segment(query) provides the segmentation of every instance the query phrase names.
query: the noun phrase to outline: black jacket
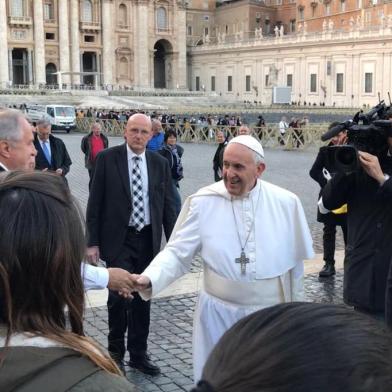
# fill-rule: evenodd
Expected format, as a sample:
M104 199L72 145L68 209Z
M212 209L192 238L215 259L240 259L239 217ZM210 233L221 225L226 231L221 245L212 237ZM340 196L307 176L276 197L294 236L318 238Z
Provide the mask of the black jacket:
M35 168L39 170L47 169L50 171L55 171L60 168L63 172L63 177L69 172L72 162L66 148L64 142L60 139L49 134L49 140L51 152L51 163L48 162L44 154L40 143L37 135L35 132L34 139L34 144L37 151L36 162Z
M326 151L326 147L321 147L319 151L315 161L309 173L310 177L316 181L320 186L320 190L319 197L321 196L322 190L327 183L327 181L323 174L323 167L330 171L327 160ZM342 226L341 225L346 223L346 214L335 214L333 213L321 214L317 207L317 221L325 224Z
M171 170L172 179L176 180L178 182L184 177L178 178L177 167L178 164L176 156L173 153L171 148L165 144L164 145L161 150L158 151L158 153L167 159ZM184 150L182 146L178 145L176 145L177 152L180 159L180 164L181 162L181 158L183 154ZM182 163L181 166L182 168Z
M95 169L95 173L91 187L86 213L87 233L87 246L99 246L102 259L110 262L115 260L120 251L125 239L132 210L132 203L128 165L126 143L102 151L97 157ZM163 226L167 240L169 238L176 220L175 203L170 170L167 160L155 152L146 151L149 191L149 202L152 230L152 243L153 257L160 251Z
M85 168L90 169L94 166L95 162L93 162L92 157L92 141L93 132L90 132L90 133L83 137L81 143L81 149L85 156ZM108 143L108 138L102 133L101 132L100 137L103 143L104 149L107 149L109 144Z
M345 271L344 282L344 302L371 312L384 312L387 279L392 253L392 177L381 186L372 178L362 172L346 176L339 174L335 175L327 184L322 191L323 203L327 209L336 209L346 202L348 206L347 221L348 235L344 267ZM387 158L380 162L384 173L392 175L392 158Z

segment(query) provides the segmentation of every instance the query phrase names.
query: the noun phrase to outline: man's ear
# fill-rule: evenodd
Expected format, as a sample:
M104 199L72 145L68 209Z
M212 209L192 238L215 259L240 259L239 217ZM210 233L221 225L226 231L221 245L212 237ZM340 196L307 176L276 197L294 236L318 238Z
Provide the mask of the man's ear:
M9 158L10 156L10 151L11 147L9 142L5 140L0 140L0 156L2 156L6 158Z
M264 163L259 163L257 166L257 177L260 178L266 167Z

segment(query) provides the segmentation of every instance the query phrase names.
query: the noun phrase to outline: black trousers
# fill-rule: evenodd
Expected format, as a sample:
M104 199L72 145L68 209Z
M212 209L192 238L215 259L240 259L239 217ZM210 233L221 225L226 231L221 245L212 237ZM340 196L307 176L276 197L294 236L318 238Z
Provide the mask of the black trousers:
M92 166L92 167L88 169L89 178L89 182L88 187L89 185L89 191L91 188L92 181L94 174L95 170L95 166Z
M125 299L118 295L117 292L110 291L107 304L108 308L109 329L108 342L108 351L114 359L123 360L125 353L125 333L128 330L126 347L132 357L143 356L147 350L147 341L149 333L150 317L150 301L143 301L139 295L135 293L133 300ZM152 234L151 225L144 228L140 233L131 228L128 229L127 236L120 254L116 261L108 262L108 267L117 267L125 269L130 272L140 274L148 265L152 259Z
M335 260L334 257L335 253L336 231L336 224L324 224L323 233L323 243L324 257L324 261L329 264L335 264ZM345 222L341 226L343 234L344 240L345 246L347 242L347 226Z

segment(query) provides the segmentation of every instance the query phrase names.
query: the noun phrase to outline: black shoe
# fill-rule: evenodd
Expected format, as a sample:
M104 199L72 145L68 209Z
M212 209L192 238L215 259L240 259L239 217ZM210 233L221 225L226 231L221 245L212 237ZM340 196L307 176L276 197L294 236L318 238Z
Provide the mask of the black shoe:
M324 267L322 269L319 273L319 277L330 277L334 275L336 273L334 265L330 263L325 263Z
M133 368L137 369L143 373L153 376L155 376L160 374L160 368L152 363L147 355L142 355L144 356L136 356L138 357L131 356L130 360L129 361L129 366Z

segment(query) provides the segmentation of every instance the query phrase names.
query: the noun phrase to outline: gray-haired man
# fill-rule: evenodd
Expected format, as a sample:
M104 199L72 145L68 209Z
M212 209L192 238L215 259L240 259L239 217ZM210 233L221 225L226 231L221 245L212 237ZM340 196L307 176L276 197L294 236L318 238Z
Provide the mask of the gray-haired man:
M59 138L55 137L51 134L51 125L49 121L45 119L37 120L37 131L34 137L34 144L37 151L36 162L36 169L41 170L48 170L64 177L69 171L72 162L63 141Z

